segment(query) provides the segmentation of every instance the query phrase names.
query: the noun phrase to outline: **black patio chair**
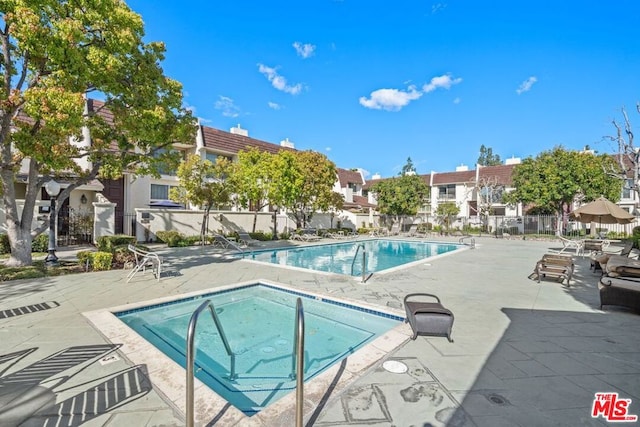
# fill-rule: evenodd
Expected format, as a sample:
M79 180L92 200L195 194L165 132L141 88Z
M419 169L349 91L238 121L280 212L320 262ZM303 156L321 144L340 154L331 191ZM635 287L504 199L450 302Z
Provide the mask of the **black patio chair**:
M451 333L454 317L453 313L442 305L439 298L435 295L426 293L413 293L405 296L404 301L405 310L407 315L407 321L411 326L413 333L411 339L415 340L418 335L435 336L446 336L449 341L452 342ZM417 300L409 301L409 299L424 299L423 297L435 298L436 302L428 302Z

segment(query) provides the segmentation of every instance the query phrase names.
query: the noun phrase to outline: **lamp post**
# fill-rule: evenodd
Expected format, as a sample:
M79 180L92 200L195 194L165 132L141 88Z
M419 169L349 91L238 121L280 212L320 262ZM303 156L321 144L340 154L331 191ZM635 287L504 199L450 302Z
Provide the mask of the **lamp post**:
M45 184L45 189L51 200L49 219L49 235L48 254L45 260L45 265L49 267L58 265L58 258L55 253L56 247L56 229L55 231L56 219L55 211L56 207L56 198L60 191L60 184L52 179Z

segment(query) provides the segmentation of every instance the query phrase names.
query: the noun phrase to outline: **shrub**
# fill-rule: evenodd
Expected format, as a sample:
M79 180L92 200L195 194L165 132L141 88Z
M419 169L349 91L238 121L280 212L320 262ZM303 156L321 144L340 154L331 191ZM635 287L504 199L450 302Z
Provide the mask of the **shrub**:
M96 271L103 271L110 270L112 264L113 254L110 252L92 252L93 264L93 269Z
M48 250L49 236L46 232L37 236L32 241L31 249L32 247L32 252L47 252Z
M640 248L640 244L639 246L640 240L640 226L637 226L633 228L632 233L631 239L632 239L634 243L633 246L635 248Z
M155 233L159 240L165 243L170 247L177 247L182 245L180 243L186 238L183 234L173 230L167 231L159 231Z
M102 236L97 239L97 247L99 251L107 252L112 253L115 247L122 245L135 244L136 242L136 236L120 235L114 235L112 236Z

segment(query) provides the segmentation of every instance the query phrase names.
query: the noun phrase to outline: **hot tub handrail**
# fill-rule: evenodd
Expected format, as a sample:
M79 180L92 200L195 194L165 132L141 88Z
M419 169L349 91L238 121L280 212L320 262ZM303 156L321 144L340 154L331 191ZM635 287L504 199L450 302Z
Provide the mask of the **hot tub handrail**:
M236 376L235 369L235 354L231 349L225 334L222 328L222 325L215 311L215 308L211 300L207 299L194 311L190 319L187 332L187 343L186 356L187 360L186 379L186 427L194 427L194 377L195 379L194 367L195 351L194 353L195 339L195 332L199 315L204 309L208 307L224 345L226 351L230 358L230 379L234 380Z
M302 299L298 296L296 304L296 318L294 334L294 346L292 354L292 371L291 376L296 378L296 427L303 427L304 391L304 313Z
M354 265L359 251L361 247L363 251L362 256L362 264L363 262L362 271L362 283L365 283L366 279L366 251L365 246L363 243L359 243L357 247L356 252L354 255L351 266L351 274L353 277Z

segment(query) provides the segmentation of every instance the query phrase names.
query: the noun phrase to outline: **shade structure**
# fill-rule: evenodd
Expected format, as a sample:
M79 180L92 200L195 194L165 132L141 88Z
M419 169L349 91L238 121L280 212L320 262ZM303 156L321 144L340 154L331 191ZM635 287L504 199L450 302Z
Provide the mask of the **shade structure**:
M571 212L570 217L584 223L589 223L594 222L604 224L612 224L616 223L621 224L629 224L635 220L635 216L626 211L604 197L600 197L592 202L586 204Z

